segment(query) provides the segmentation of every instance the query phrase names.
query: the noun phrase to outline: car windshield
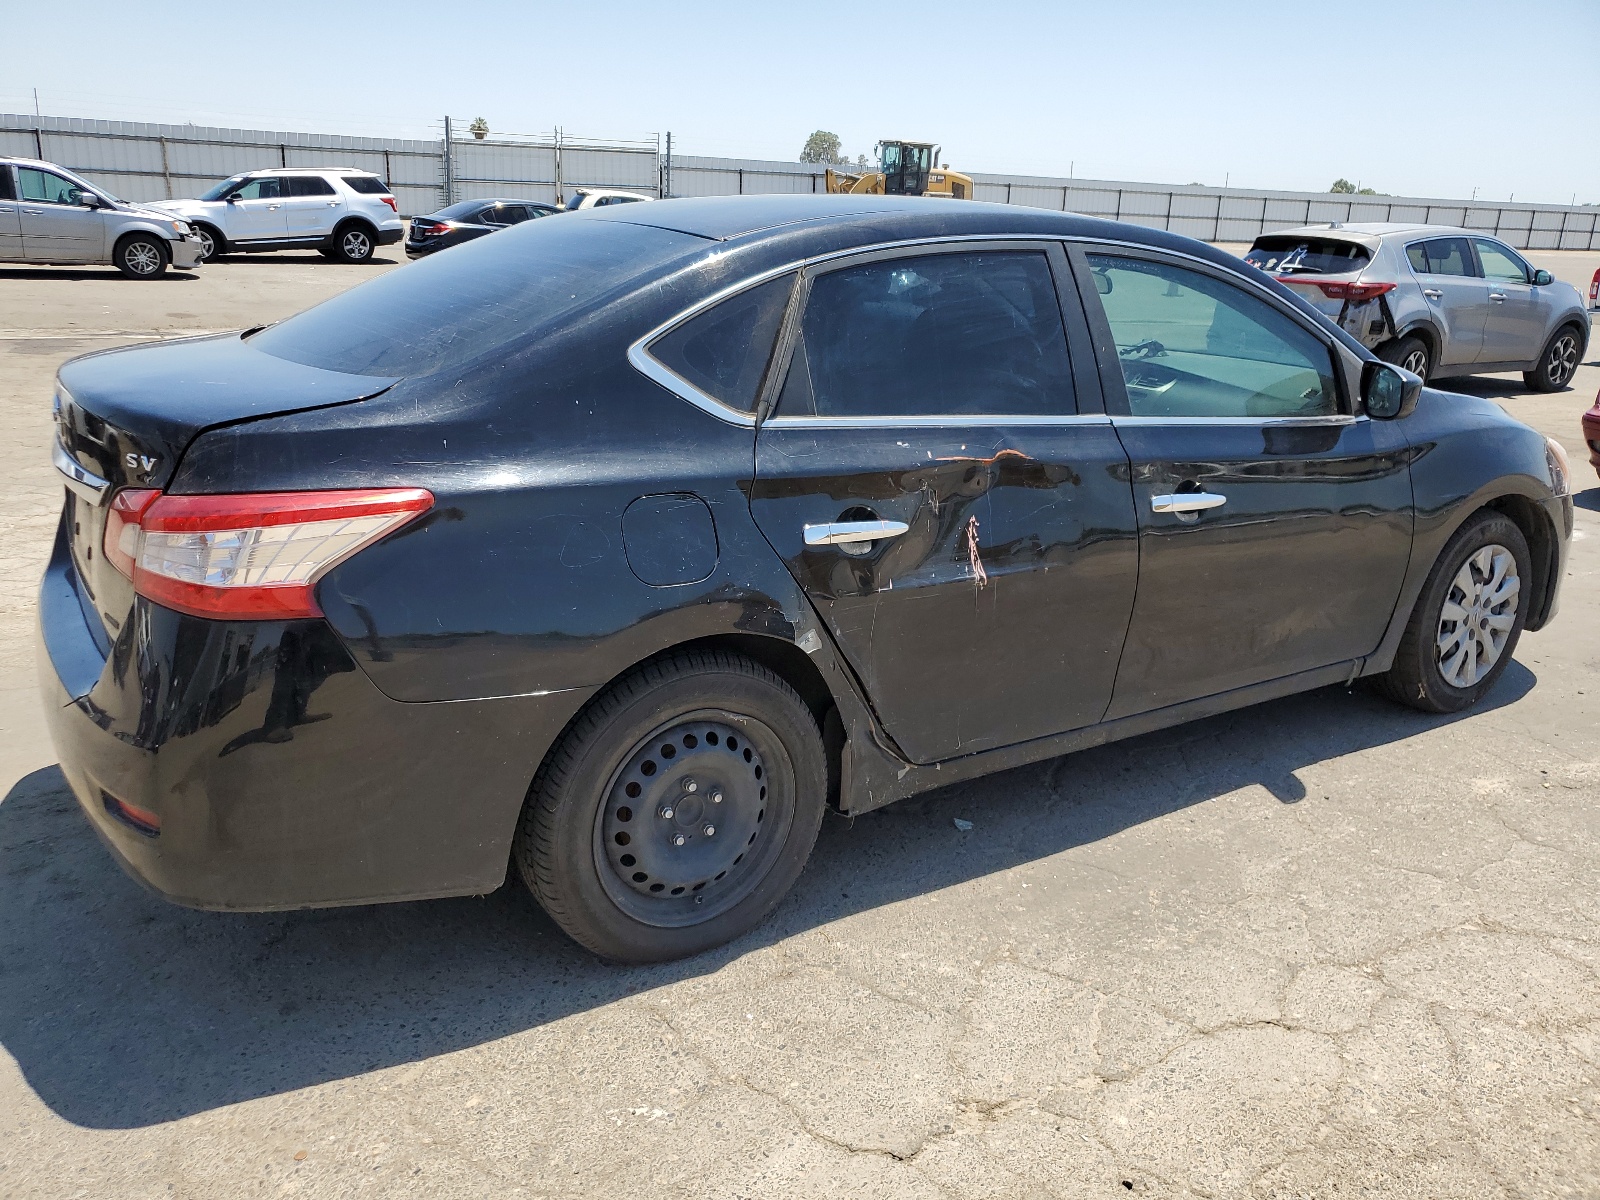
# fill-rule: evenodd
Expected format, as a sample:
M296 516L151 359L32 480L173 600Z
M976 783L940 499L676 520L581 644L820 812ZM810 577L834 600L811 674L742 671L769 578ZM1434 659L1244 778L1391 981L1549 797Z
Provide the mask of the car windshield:
M215 201L221 199L244 179L245 175L236 175L218 183L201 194L198 199L204 201Z
M251 346L274 356L331 371L390 377L429 375L497 355L631 292L666 264L705 247L704 239L653 227L617 222L532 222L490 239L477 240L370 281L250 337Z
M476 216L485 206L485 202L481 200L470 200L455 203L439 210L433 214L433 219L440 220L468 220Z
M1245 261L1265 272L1284 275L1301 274L1342 274L1363 269L1372 257L1366 247L1358 243L1332 238L1316 238L1297 236L1259 237L1244 257Z

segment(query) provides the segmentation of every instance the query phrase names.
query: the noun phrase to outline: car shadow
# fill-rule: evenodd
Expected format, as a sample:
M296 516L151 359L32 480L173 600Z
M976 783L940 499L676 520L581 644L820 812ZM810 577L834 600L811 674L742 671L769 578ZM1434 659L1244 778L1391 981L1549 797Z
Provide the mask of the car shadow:
M570 943L516 882L484 897L273 914L218 914L182 910L147 892L119 871L89 829L56 766L31 773L0 804L0 1040L42 1101L63 1119L88 1128L131 1129L472 1047L683 979L706 975L747 952L846 917L1038 860L1247 787L1260 784L1259 803L1338 804L1338 798L1308 795L1298 773L1311 764L1405 739L1516 701L1535 685L1534 674L1514 661L1484 707L1455 717L1429 716L1391 704L1364 690L1324 689L930 793L851 820L830 818L797 888L765 925L728 947L681 962L639 969L608 965ZM954 816L975 823L970 833L957 830Z
M0 280L31 280L36 281L50 279L73 281L86 280L119 281L131 284L144 284L160 282L184 282L196 280L200 277L193 271L171 268L159 275L146 279L135 279L124 275L114 267L94 268L23 267L9 266L0 270Z
M361 263L346 263L340 260L329 259L316 252L266 251L257 253L228 253L215 256L211 263L227 265L261 264L296 265L315 265L322 264L357 267L377 265L397 265L408 261L402 256L397 258L385 257L378 254Z

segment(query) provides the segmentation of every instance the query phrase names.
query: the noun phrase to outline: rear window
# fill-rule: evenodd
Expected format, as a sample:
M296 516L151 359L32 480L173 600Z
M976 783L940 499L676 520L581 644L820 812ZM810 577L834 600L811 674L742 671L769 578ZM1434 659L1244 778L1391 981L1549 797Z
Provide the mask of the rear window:
M390 189L386 183L377 177L368 175L341 176L342 181L353 190L360 193L377 195L389 193Z
M335 195L335 190L324 178L313 176L292 176L286 178L289 197L297 197Z
M1275 274L1342 274L1363 269L1372 258L1366 247L1357 243L1331 238L1270 236L1258 238L1244 257L1245 261L1265 272Z
M792 272L739 293L689 320L651 344L651 355L680 377L727 406L746 412L753 411L795 276Z
M455 203L437 211L432 215L434 219L447 220L471 220L486 207L482 200L469 200Z
M331 371L393 377L428 375L506 353L543 332L557 329L637 288L668 263L706 246L704 239L653 227L611 222L540 222L491 238L477 240L378 277L250 337L252 346L274 356Z

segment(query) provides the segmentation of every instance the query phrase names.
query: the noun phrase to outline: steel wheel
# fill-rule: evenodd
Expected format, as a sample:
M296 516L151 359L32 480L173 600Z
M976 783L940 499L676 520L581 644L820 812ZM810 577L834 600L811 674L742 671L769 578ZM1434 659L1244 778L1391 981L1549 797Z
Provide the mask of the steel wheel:
M1439 670L1446 682L1462 690L1473 686L1492 669L1501 656L1516 624L1520 585L1516 559L1510 550L1498 544L1487 545L1474 552L1455 575L1442 607L1436 637Z
M361 229L355 228L345 231L340 237L339 247L341 255L347 260L354 262L363 261L370 257L373 251L373 245L370 236Z
M1575 373L1579 358L1578 337L1572 333L1564 331L1553 342L1550 349L1546 366L1546 374L1553 389L1558 389L1566 385Z
M781 744L771 729L746 719L733 727L721 713L704 713L670 723L636 745L610 783L595 822L595 861L606 893L618 907L640 922L657 927L683 927L709 921L738 904L766 875L786 836L793 815L786 790L769 795L767 755L783 756Z

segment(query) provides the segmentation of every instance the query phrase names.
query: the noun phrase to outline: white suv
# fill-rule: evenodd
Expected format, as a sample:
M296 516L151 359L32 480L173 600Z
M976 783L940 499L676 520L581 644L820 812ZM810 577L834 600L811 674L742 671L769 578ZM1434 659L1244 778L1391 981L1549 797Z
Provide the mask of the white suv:
M224 253L314 248L330 259L351 262L369 261L376 246L397 243L405 232L395 198L380 176L353 168L284 168L243 173L224 180L195 199L166 201L151 205L187 220L201 240L202 262Z

